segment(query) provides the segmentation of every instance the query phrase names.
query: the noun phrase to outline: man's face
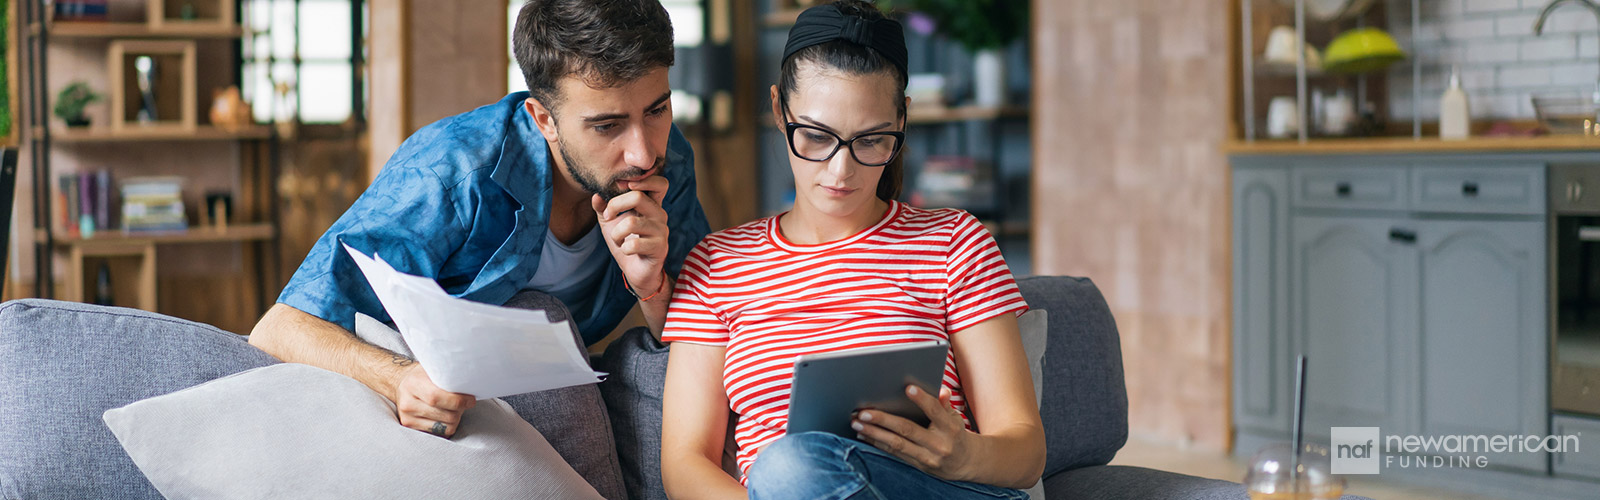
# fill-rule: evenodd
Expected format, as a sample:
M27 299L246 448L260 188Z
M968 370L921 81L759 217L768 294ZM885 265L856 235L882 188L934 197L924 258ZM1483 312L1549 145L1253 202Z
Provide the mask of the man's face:
M599 194L608 200L627 191L622 182L640 180L660 173L664 165L672 115L667 70L663 66L638 79L613 88L594 89L575 76L565 77L557 84L562 96L554 112L554 137L541 126L547 139L554 143L566 166L567 174L587 192Z

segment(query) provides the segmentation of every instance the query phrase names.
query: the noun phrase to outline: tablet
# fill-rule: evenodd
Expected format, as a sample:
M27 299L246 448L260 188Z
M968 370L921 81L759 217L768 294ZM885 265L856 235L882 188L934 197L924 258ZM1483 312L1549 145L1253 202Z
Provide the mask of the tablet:
M942 382L948 346L943 340L858 349L799 357L795 363L788 412L787 434L821 431L852 438L857 434L850 426L852 413L861 409L876 409L903 417L925 426L930 422L922 410L904 394L906 385L913 384L936 395Z

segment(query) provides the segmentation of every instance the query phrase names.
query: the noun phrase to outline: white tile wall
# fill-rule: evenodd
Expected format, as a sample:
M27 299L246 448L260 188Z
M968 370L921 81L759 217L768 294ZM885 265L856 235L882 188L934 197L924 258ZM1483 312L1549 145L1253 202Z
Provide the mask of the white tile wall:
M1468 91L1474 119L1532 119L1534 115L1529 97L1533 94L1566 92L1586 94L1593 90L1600 73L1600 43L1595 15L1580 7L1565 6L1555 12L1546 23L1543 36L1533 36L1532 27L1540 11L1550 0L1420 0L1421 15L1416 40L1412 40L1410 0L1387 0L1391 35L1422 64L1421 94L1412 96L1412 69L1409 60L1391 67L1389 78L1390 107L1396 120L1409 120L1412 116L1412 102L1415 98L1423 121L1438 120L1438 98L1445 88L1451 66L1460 65L1463 75L1463 87Z

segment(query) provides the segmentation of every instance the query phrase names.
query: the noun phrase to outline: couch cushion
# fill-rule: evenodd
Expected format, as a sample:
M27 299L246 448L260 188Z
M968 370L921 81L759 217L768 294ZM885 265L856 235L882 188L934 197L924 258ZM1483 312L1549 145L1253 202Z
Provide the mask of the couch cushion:
M1119 339L1114 320L1104 299L1090 279L1069 277L1030 277L1018 280L1020 291L1031 308L1049 310L1048 337L1043 364L1043 389L1040 408L1045 427L1047 456L1044 478L1065 470L1108 463L1127 440L1127 401Z
M628 495L632 500L666 500L661 474L660 452L664 386L669 350L643 326L630 330L606 347L605 353L596 361L596 369L610 374L599 386L607 406L615 439L618 459L621 465Z
M36 299L25 299L0 304L0 423L0 497L23 499L160 499L160 494L141 473L100 419L105 410L192 386L241 371L277 363L276 359L247 344L243 337L206 325L136 310Z
M459 432L449 440L397 425L393 403L351 377L307 365L279 364L236 374L176 392L107 411L103 418L141 469L167 499L372 498L600 498L598 493L562 459L541 435L500 399L483 400L463 414Z

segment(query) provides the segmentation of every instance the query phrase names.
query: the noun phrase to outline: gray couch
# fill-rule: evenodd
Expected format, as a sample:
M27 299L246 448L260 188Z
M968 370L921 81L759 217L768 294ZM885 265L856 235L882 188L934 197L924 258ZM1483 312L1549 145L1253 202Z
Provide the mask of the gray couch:
M222 376L278 362L235 335L205 325L139 311L36 299L0 303L0 499L133 499L160 498L100 419L105 410L199 384ZM1247 499L1240 484L1135 467L1106 465L1127 440L1127 405L1118 335L1108 307L1094 284L1084 278L1036 277L1018 281L1031 307L1050 310L1041 410L1044 417L1048 452L1044 485L1048 499ZM612 373L604 384L506 398L592 484L607 497L662 498L659 474L660 391L665 369L665 348L640 329L615 342L595 361L596 369ZM508 305L536 307L543 302L523 297Z

